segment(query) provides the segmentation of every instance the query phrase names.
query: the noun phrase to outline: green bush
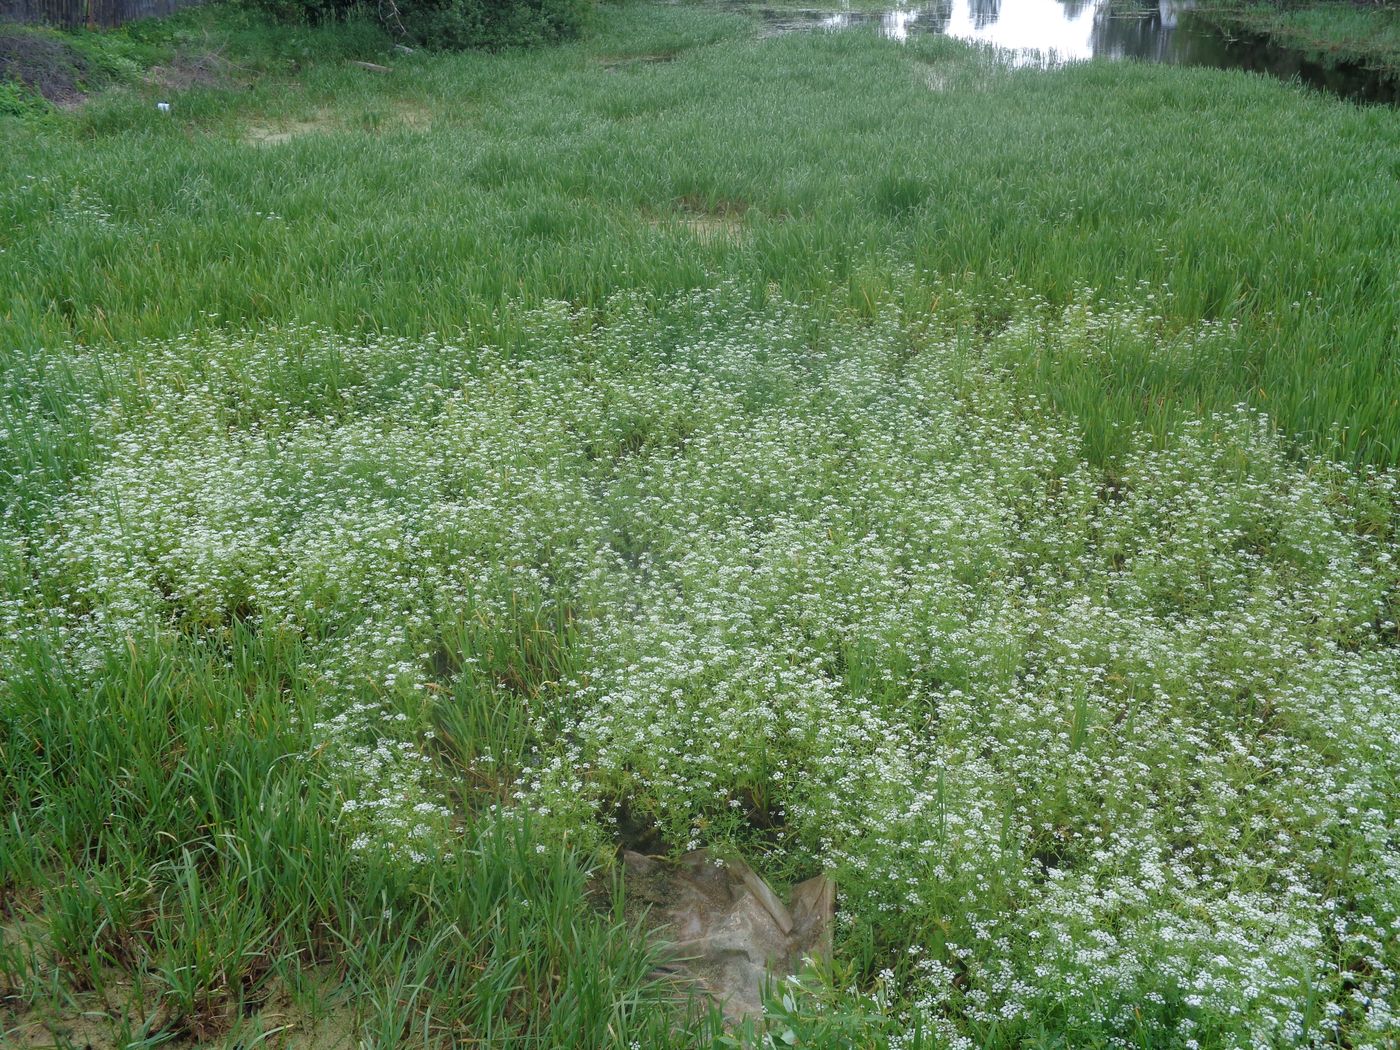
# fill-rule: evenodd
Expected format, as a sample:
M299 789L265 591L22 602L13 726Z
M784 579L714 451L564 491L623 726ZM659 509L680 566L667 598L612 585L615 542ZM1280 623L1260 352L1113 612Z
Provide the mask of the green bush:
M277 21L292 24L320 24L344 19L354 14L360 5L352 0L245 0L248 7L272 16Z
M0 116L13 116L28 119L35 119L50 112L49 104L38 94L25 88L22 84L14 80L0 79Z
M536 45L579 35L590 8L590 0L382 0L373 10L390 31L424 47L438 49L501 48ZM280 22L318 24L347 18L366 8L356 0L247 0L253 7L271 15Z
M574 37L582 30L589 8L589 0L402 0L399 6L405 29L419 43L428 47L453 49L472 48L497 49L514 46L530 46Z

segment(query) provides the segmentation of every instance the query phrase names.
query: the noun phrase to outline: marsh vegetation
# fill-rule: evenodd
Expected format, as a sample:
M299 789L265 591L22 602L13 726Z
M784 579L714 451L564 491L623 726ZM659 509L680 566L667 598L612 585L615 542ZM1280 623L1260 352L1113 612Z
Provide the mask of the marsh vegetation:
M385 55L389 41L358 29L298 30L309 57L226 54L238 84L106 91L74 113L0 116L0 580L0 1034L17 1045L328 1045L968 1047L1390 1047L1400 1035L1400 616L1400 364L1400 115L1238 73L1132 63L1019 68L953 40L859 32L761 37L751 17L677 5L602 6L582 42L501 54ZM779 888L828 871L839 889L834 959L773 992L767 1023L733 1030L657 972L661 950L633 924L615 850L641 838L653 849L736 851ZM389 62L387 75L344 64L345 56Z

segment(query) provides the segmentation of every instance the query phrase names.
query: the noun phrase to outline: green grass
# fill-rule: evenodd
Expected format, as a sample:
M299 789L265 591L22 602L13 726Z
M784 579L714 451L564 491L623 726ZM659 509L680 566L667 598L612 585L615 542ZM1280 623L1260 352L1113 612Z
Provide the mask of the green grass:
M1221 4L1213 1L1202 5L1196 15L1228 30L1255 33L1326 64L1353 64L1388 71L1400 77L1400 9L1392 3L1315 2L1296 4L1281 4L1258 0Z
M8 92L27 86L21 82L48 68L53 72L66 74L72 88L84 95L117 85L134 86L186 68L194 59L213 59L207 68L224 87L233 87L257 74L292 73L309 61L323 62L381 53L390 45L385 33L369 19L323 28L272 24L250 10L231 5L188 8L168 18L138 20L113 30L59 29L36 25L5 24L3 34L8 41L30 41L60 52L35 66L33 54L20 47L14 56L19 60L10 68L0 62L0 78ZM29 90L31 100L39 93Z
M667 1014L646 1004L665 1001L667 988L646 984L652 952L589 886L587 868L558 848L540 853L526 826L469 831L435 854L431 869L414 877L394 856L350 855L328 816L340 805L339 775L320 764L312 724L320 705L296 638L240 628L217 644L136 643L97 672L97 689L75 691L58 655L35 645L6 655L10 695L0 722L7 824L0 853L0 913L5 923L0 965L0 1036L26 1041L45 1029L62 1034L84 1012L95 1045L241 1044L286 1022L309 1028L328 1013L343 1013L343 1042L305 1045L389 1046L471 1035L494 1045L671 1044ZM46 934L36 945L20 937L30 915L42 916ZM477 724L476 747L498 746L488 726ZM17 671L26 706L13 707Z
M607 13L598 34L584 45L514 55L395 59L390 78L327 62L294 83L263 79L248 93L198 92L180 98L172 115L157 114L151 90L99 100L61 132L15 133L4 159L1 339L12 348L175 334L216 315L223 324L308 320L342 329L437 330L484 324L503 303L560 298L587 304L621 286L673 291L707 283L715 270L800 297L844 287L856 302L901 263L982 278L1005 274L1058 302L1085 288L1130 292L1141 282L1173 294L1163 305L1168 324L1227 317L1244 326L1241 352L1181 374L1142 376L1141 408L1160 403L1187 413L1247 401L1269 410L1285 429L1344 455L1390 463L1400 456L1395 256L1400 124L1390 110L1356 110L1251 78L1173 69L1083 65L1056 75L989 73L942 40L891 49L866 34L816 35L756 44L738 18L632 8ZM741 213L745 237L699 243L685 226L657 222L689 211ZM265 149L246 144L249 130L283 121L320 132ZM599 59L659 53L677 60L600 68ZM930 91L928 76L949 77L954 90ZM1083 376L1089 400L1103 378Z
M1397 630L1400 409L1400 117L1242 74L1130 64L1011 71L959 43L847 33L759 40L742 16L637 3L602 9L588 40L532 53L403 56L361 25L283 33L216 7L125 31L149 62L213 48L233 66L231 85L176 92L132 78L69 116L0 116L0 1038L114 1045L688 1046L746 1042L660 980L610 864L622 801L678 850L694 843L741 850L779 886L829 869L842 894L835 960L773 996L772 1037L806 1047L1394 1045L1396 1030Z

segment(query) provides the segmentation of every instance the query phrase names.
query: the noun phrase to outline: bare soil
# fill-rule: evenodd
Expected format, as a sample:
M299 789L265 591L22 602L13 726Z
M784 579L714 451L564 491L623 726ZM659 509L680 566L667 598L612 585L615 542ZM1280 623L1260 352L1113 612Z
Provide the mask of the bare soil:
M90 66L84 57L63 41L19 27L0 24L0 81L15 81L60 107L71 107L80 104L86 96L83 86L92 74Z

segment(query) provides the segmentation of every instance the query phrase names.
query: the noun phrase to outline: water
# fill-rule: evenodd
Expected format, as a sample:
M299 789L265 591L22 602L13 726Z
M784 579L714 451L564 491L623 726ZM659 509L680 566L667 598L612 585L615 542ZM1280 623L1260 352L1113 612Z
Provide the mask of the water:
M1250 70L1308 84L1360 101L1400 104L1400 82L1377 71L1353 66L1328 67L1260 39L1231 39L1189 16L1196 0L1145 0L1137 5L1121 0L936 0L924 3L899 4L884 10L770 8L750 3L739 5L763 18L765 34L810 30L834 30L873 25L886 37L902 41L916 34L943 34L1004 49L1014 63L1046 65L1094 59L1135 60Z

